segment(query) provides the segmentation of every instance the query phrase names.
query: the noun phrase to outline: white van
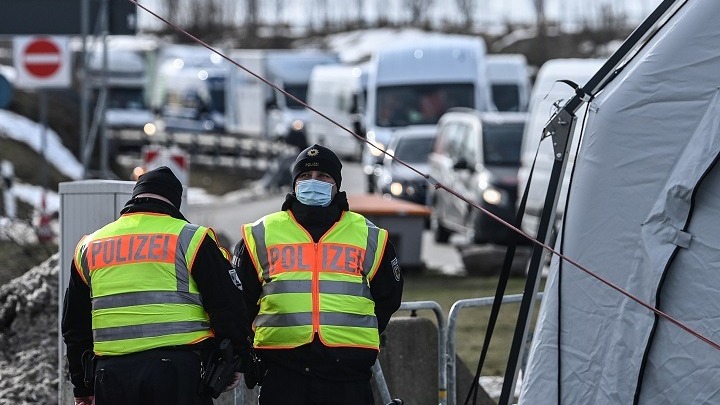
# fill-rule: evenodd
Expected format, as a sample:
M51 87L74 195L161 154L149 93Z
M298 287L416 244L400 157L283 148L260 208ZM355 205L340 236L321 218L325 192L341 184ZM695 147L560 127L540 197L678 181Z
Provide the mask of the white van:
M487 72L490 83L493 100L495 106L498 111L521 112L527 111L531 88L528 63L525 56L521 54L487 54Z
M538 72L531 94L529 108L529 118L524 132L521 153L521 164L518 174L518 201L520 201L526 186L530 169L537 150L537 157L526 204L526 208L521 227L529 236L536 237L542 209L547 191L551 172L554 161L554 153L551 139L540 141L543 129L557 109L561 107L574 96L575 92L570 86L557 80L569 80L582 87L599 69L604 63L604 59L555 59L544 63ZM571 154L567 157L568 161L557 206L556 222L561 220L564 211L567 189L578 143L585 110L581 109L576 112L577 120L571 148Z
M230 71L227 83L226 100L227 107L226 126L229 132L246 136L265 137L269 139L280 139L302 149L306 143L306 125L310 113L303 105L279 92L237 67L233 67ZM319 50L239 50L230 51L230 57L238 63L270 81L277 86L306 103L309 79L313 68L318 65L340 63L336 53Z
M421 125L436 126L439 119L450 107L467 107L482 111L493 110L485 61L485 45L482 39L466 37L452 37L448 36L398 44L381 50L374 54L369 65L367 107L364 118L367 140L384 150L395 130L411 125ZM363 169L368 178L368 191L373 192L378 167L384 154L373 147L366 146L363 156Z
M363 135L361 120L365 102L365 92L367 84L367 70L366 66L342 65L318 65L313 68L308 87L308 104L343 126L359 135ZM359 161L364 146L363 142L343 129L317 114L310 112L307 125L307 144L317 143L326 146L342 157Z

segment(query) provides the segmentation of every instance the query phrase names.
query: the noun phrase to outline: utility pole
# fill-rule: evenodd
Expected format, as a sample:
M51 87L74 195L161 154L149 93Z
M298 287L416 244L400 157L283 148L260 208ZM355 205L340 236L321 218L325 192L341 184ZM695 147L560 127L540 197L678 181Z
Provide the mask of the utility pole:
M250 39L253 40L257 37L257 31L259 23L258 20L258 0L247 0L247 30L248 30L247 34Z
M100 133L101 148L100 153L100 169L102 178L106 179L110 178L109 161L109 143L107 131L107 122L106 118L107 106L107 95L109 91L108 84L108 76L109 62L108 47L109 21L109 0L102 0L101 14L102 62L103 69L102 84L102 91L106 94L101 107L100 120L101 118Z
M546 41L547 23L545 11L545 0L534 0L536 11L536 16L537 44L536 48L538 51L538 59L543 62L548 59L546 49Z
M81 94L80 117L80 130L81 134L80 141L80 154L83 167L83 178L88 178L88 160L85 151L88 147L89 91L87 64L87 38L89 34L90 14L89 7L89 0L83 0L81 4L81 31L82 39L81 62L82 63L80 72L81 78Z

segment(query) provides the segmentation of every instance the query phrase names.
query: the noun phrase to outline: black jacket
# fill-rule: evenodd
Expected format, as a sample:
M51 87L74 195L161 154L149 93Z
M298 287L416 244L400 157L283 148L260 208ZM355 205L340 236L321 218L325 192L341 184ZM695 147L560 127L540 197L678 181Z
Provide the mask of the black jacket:
M377 358L377 351L372 349L328 347L323 345L316 335L311 343L292 349L255 349L257 353L268 367L279 366L324 379L339 381L352 381L369 380L371 376L371 368ZM370 284L380 334L384 331L392 315L399 307L402 299L403 279L398 264L394 246L388 241L382 256L380 267ZM329 207L312 207L300 203L293 194L288 194L281 210L290 210L301 226L306 229L316 242L339 220L343 211L349 210L345 192L338 192ZM262 285L258 279L256 269L242 240L235 245L233 262L244 287L244 297L250 319L254 319L259 311L258 301L262 291Z
M211 326L215 333L217 339L230 338L236 349L245 359L249 359L248 326L249 322L240 285L236 287L229 272L233 268L223 255L216 242L207 235L202 241L192 268L190 270L200 292L204 309L209 315ZM67 349L68 363L71 381L74 386L74 396L79 397L93 395L93 387L86 387L83 382L82 354L93 347L91 324L91 297L89 288L80 277L73 261L71 268L71 277L65 294L62 321L62 333ZM180 212L171 205L160 200L146 197L131 199L122 210L121 214L143 212L167 215L174 218L186 220ZM207 349L211 341L207 340L194 345L175 349L202 350Z

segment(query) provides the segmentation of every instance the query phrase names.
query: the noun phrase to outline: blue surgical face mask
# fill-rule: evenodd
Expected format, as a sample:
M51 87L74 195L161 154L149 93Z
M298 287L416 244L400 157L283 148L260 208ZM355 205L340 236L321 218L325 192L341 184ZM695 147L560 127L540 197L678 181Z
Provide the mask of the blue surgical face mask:
M322 181L313 179L297 181L296 192L296 198L303 204L311 206L318 206L327 207L330 203L332 199L332 192L333 184Z

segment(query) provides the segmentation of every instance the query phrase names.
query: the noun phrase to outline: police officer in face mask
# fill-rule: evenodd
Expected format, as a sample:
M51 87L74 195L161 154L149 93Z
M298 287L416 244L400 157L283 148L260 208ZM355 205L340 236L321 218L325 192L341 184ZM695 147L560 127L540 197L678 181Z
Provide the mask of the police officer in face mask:
M395 250L389 240L387 231L377 227L361 215L349 210L346 194L340 191L342 163L331 150L316 144L302 151L298 156L292 169L294 192L287 195L281 210L242 227L242 240L235 246L233 262L244 287L244 296L254 331L254 348L264 367L245 374L246 385L251 388L259 382L261 386L259 405L289 404L322 404L372 405L373 397L370 385L371 371L379 350L379 338L391 316L400 307L403 281Z

